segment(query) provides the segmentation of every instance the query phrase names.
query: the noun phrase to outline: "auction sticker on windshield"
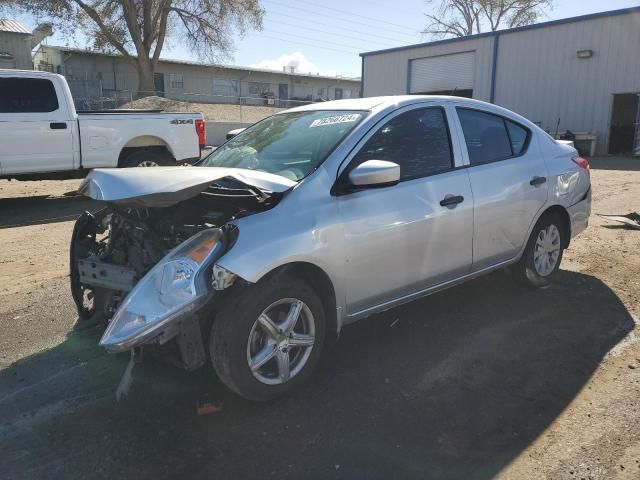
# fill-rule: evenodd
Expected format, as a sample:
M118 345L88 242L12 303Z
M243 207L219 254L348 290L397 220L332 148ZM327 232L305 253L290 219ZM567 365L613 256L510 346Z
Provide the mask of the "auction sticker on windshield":
M340 123L348 123L357 121L360 117L360 114L343 114L345 115L340 115L322 118L323 119L317 119L312 122L309 127L310 128L329 125Z

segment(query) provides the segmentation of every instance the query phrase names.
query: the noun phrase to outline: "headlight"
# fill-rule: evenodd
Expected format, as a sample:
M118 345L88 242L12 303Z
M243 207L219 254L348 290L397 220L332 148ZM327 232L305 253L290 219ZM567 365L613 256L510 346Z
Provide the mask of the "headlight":
M209 289L204 271L216 258L222 247L220 239L222 232L218 229L203 230L181 244L169 253L141 279L119 306L99 344L111 351L119 351L126 350L146 339L150 338L168 323L194 311L205 302Z

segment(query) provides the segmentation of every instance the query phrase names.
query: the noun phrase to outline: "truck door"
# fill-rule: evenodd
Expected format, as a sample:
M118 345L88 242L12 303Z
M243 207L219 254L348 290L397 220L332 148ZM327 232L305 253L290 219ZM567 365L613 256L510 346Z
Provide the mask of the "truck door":
M58 101L63 91L57 92L51 79L8 76L0 76L0 150L0 162L3 176L11 175L68 170L73 169L72 121L65 105Z

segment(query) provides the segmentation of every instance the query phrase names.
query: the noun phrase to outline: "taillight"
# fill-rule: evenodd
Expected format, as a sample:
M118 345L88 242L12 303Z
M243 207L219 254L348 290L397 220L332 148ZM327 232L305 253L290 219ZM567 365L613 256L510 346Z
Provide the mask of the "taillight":
M582 168L586 170L589 170L590 166L588 160L582 157L574 157L573 156L572 161Z
M196 119L195 122L195 129L198 136L199 143L200 147L204 147L206 144L206 124L205 120L201 119Z

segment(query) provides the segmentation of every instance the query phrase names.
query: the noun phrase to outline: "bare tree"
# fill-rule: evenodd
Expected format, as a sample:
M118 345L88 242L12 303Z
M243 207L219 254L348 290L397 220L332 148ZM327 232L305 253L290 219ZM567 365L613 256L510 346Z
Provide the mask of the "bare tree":
M441 0L437 6L434 14L424 14L429 22L422 33L433 38L440 38L449 36L461 37L488 31L495 31L501 28L511 28L535 23L543 16L545 11L553 8L553 0ZM433 4L434 0L428 0L427 4Z
M149 95L154 89L153 76L163 48L168 37L178 38L200 57L212 60L227 56L230 50L234 33L244 34L248 28L261 29L264 12L258 0L0 0L15 11L28 13L39 19L47 19L62 31L72 33L79 30L92 41L94 48L103 51L119 52L137 69L139 76L139 90L142 95Z

